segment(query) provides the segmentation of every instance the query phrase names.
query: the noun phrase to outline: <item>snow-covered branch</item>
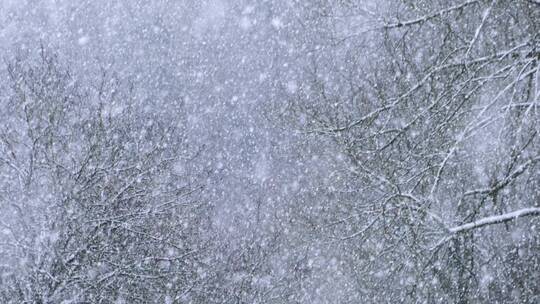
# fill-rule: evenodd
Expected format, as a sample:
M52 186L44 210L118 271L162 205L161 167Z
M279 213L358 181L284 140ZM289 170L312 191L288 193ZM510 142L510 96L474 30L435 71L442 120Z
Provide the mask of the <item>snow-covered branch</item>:
M480 219L476 221L459 226L454 227L449 229L450 232L455 234L463 232L474 229L480 228L485 226L497 224L515 220L522 217L533 216L540 216L540 208L536 207L527 208L500 215L487 217Z
M472 1L468 1L458 5L447 8L431 14L420 17L415 19L402 22L398 22L390 24L387 24L382 28L387 29L396 28L418 24L420 24L443 15L454 11L463 9L468 6L481 2L478 0L474 0Z

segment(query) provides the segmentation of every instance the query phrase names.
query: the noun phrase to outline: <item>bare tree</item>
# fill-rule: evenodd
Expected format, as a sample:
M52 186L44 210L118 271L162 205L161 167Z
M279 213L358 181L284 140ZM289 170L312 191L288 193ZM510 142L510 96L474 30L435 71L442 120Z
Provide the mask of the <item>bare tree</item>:
M19 59L8 65L14 96L4 108L12 113L11 118L2 124L2 197L2 225L5 233L0 251L2 262L2 301L8 303L58 303L64 301L91 303L109 303L116 300L132 303L177 302L197 278L198 258L206 246L197 236L205 224L205 204L197 200L196 192L202 189L195 176L184 176L175 169L189 161L190 155L182 155L183 135L179 123L142 110L140 101L134 99L132 87L115 78L111 72L105 70L98 84L79 83L58 61L55 55L42 48L39 58Z
M356 272L368 276L359 283L359 288L369 290L367 299L385 295L392 299L425 299L430 302L506 301L534 302L539 291L533 273L538 270L538 201L539 124L538 107L540 73L538 62L540 58L539 29L540 11L536 4L526 1L403 1L390 4L390 9L356 34L336 35L337 44L311 56L318 59L308 66L310 81L291 97L290 112L301 118L299 128L303 131L333 140L344 157L343 166L335 172L342 181L327 220L319 218L317 228L344 242L343 255L359 268ZM508 270L525 266L524 278L516 279ZM347 17L336 13L333 18L350 19L363 14L350 9ZM513 252L527 252L525 257L504 258ZM324 59L337 54L343 54L331 60ZM518 241L514 231L522 231Z

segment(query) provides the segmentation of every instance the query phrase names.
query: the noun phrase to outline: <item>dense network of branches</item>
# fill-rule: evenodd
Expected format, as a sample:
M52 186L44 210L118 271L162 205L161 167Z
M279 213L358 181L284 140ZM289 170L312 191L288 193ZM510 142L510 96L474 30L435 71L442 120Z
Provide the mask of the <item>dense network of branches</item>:
M454 0L346 1L330 0L251 3L246 0L208 0L195 4L158 1L154 3L105 1L52 3L29 0L17 12L0 13L0 43L13 30L0 70L0 303L540 303L540 3L535 0ZM86 26L96 32L93 36L82 30ZM66 22L74 29L61 29ZM195 19L188 13L201 12ZM92 47L93 39L103 44Z

